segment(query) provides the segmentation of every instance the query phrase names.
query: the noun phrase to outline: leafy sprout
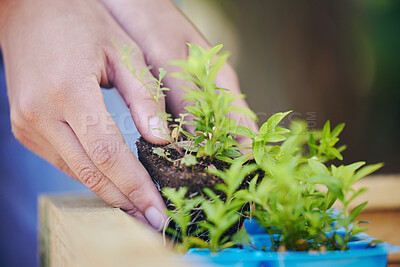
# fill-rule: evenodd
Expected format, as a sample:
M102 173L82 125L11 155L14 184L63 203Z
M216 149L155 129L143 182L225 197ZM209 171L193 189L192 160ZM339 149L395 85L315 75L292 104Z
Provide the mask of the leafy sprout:
M161 105L160 100L165 96L164 92L171 90L163 85L162 80L167 73L164 68L159 68L158 78L153 77L152 75L148 75L148 71L151 69L151 65L145 68L139 69L138 70L132 59L136 53L128 46L119 47L115 42L114 45L118 51L120 56L122 60L122 63L136 80L139 81L151 96L158 109L160 118L162 122L162 129L156 128L151 130L157 130L164 134L165 138L169 140L169 141L182 156L184 154L180 148L176 143L169 130L167 122L173 120L170 114L166 113ZM150 80L152 82L147 82L146 80ZM181 127L181 124L178 125Z
M217 184L215 187L216 190L224 192L226 194L227 202L231 201L234 194L239 188L243 183L245 178L249 175L255 172L259 167L255 164L244 165L240 160L235 160L232 164L228 170L222 171L215 168L208 168L208 172L223 179L224 183L222 184Z
M240 215L238 211L243 204L241 201L232 201L228 202L223 200L209 188L204 188L204 192L208 198L198 196L190 199L184 198L188 188L181 188L177 190L170 188L164 188L163 192L164 196L168 198L175 207L173 210L168 210L167 213L170 217L179 227L179 231L167 227L167 231L180 239L181 241L178 246L179 250L185 251L192 247L207 248L214 252L220 249L228 248L246 240L246 233L241 232L240 234L234 235L234 238L224 234L240 219ZM197 222L192 221L193 209L201 209L204 213L207 219ZM198 235L206 232L209 237L207 240L198 237ZM189 228L191 225L195 225L195 231L190 231Z
M254 158L257 164L261 164L263 160L265 153L276 153L278 148L279 147L267 147L267 143L275 143L283 141L287 138L286 135L291 131L285 128L277 126L291 111L283 113L277 113L270 117L261 127L258 134L248 128L244 126L238 126L236 129L236 134L240 135L245 136L252 139L252 149L249 156Z
M188 44L190 53L186 60L178 61L172 63L182 67L183 71L173 75L192 83L192 87L185 87L186 93L184 97L186 101L194 104L185 107L186 110L195 117L193 121L187 124L194 126L194 134L186 133L187 137L194 140L194 145L205 143L197 152L197 157L207 156L214 157L226 161L231 162L230 158L235 158L241 155L238 149L238 143L232 136L237 125L236 120L229 118L228 114L236 112L243 114L255 120L256 116L253 112L247 109L233 105L233 103L236 99L245 97L242 95L237 96L227 89L217 87L215 83L215 79L218 73L225 64L228 54L224 53L216 54L221 50L222 45L216 46L206 51L200 46Z
M193 166L197 164L197 160L195 156L191 154L186 154L181 160L181 164L185 165L186 166Z
M167 228L166 231L175 236L175 237L179 237L180 241L179 249L184 251L194 246L199 243L199 238L195 236L199 231L189 231L189 228L194 224L192 220L192 216L194 209L198 208L198 207L202 200L202 197L197 197L188 199L184 197L186 196L188 190L185 186L177 190L170 188L163 188L162 192L165 197L167 197L174 207L174 209L166 211L167 215L173 220L178 227L178 229ZM200 228L200 233L202 230Z
M322 135L319 141L319 145L317 145L317 140L314 135L315 134L310 133L309 141L309 145L310 151L312 156L316 157L323 162L336 158L343 161L343 156L339 153L346 149L346 146L341 146L338 148L334 147L339 140L338 136L343 130L345 125L346 124L342 123L336 126L331 133L330 123L329 119L325 124L322 131Z

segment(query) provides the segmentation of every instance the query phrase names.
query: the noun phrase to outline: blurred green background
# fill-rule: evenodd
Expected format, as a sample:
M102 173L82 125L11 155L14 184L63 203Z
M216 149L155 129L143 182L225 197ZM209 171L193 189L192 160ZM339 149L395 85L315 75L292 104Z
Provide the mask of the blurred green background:
M343 121L347 124L341 136L341 144L348 144L348 149L343 153L346 163L363 160L369 163L385 162L385 166L380 172L400 172L400 45L400 0L357 0L337 1L281 0L277 1L257 0L182 0L178 2L182 10L194 23L213 45L224 43L225 50L232 51L231 62L239 74L242 91L246 94L249 105L259 116L261 123L272 114L279 111L294 110L294 117L306 119L311 128L321 128L328 118L334 126Z

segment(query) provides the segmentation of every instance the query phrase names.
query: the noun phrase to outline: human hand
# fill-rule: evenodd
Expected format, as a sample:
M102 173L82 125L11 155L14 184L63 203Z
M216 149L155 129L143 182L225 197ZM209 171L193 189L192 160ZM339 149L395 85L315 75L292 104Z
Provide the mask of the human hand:
M190 43L199 45L206 49L210 48L209 44L205 39L183 14L176 7L171 0L98 0L103 3L113 16L125 30L136 42L142 50L146 60L147 64L153 66L151 71L156 77L158 74L158 70L161 66L169 73L180 71L179 67L173 66L169 64L171 60L184 60L188 55L188 47L186 43ZM179 117L179 113L188 113L184 108L187 104L183 99L184 91L182 88L183 82L178 78L170 76L166 76L163 80L164 85L172 90L166 92L166 99L167 107L174 117ZM236 72L228 63L221 70L216 80L217 86L229 89L236 94L241 94L238 78ZM251 119L241 114L232 114L231 117L235 119L240 125L244 125L257 132L258 128L255 122ZM238 99L233 104L247 108L249 107L244 99ZM238 136L237 140L240 142L249 142L249 139L243 136Z
M13 132L17 139L27 147L88 187L108 203L123 210L158 229L165 218L162 212L165 207L147 172L125 144L121 134L105 107L100 87L116 86L130 109L135 123L142 136L150 142L162 144L167 142L150 129L159 127L158 109L149 94L138 81L134 79L120 63L119 57L111 42L132 46L136 53L134 60L138 68L153 65L155 70L162 66L170 72L176 71L175 67L168 66L170 59L184 59L187 55L186 41L208 47L208 43L184 17L170 1L103 1L104 6L94 1L62 1L36 0L23 2L13 2L8 7L7 15L0 23L0 40L4 55L10 103ZM171 77L165 77L165 84L172 89L167 95L167 101L173 116L181 113L186 105L182 99L181 81ZM229 88L236 93L240 92L236 75L228 64L217 78L218 86ZM240 122L256 129L253 121L235 118ZM117 24L104 7L117 19L124 29ZM246 101L238 100L236 104L247 107Z
M100 87L117 84L132 112L135 123L142 136L151 142L161 144L166 142L148 130L159 123L158 110L147 91L121 66L119 56L112 44L112 40L135 47L135 64L142 68L147 65L136 44L113 19L103 5L95 1L70 0L66 1L36 0L34 1L10 1L0 25L0 39L5 65L13 133L19 141L31 150L82 183L112 206L120 208L144 222L148 222L158 230L163 223L165 206L158 192L144 168L127 146L118 128L106 109ZM5 11L5 6L0 6L1 10Z

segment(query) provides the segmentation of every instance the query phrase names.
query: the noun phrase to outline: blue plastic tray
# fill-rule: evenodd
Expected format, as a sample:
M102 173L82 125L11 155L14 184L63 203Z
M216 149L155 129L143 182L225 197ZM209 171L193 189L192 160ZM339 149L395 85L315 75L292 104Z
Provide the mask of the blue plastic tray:
M213 254L209 249L190 249L188 253L183 257L184 261L189 261L198 266L257 266L284 267L301 266L310 267L319 266L336 267L340 266L359 267L378 267L387 265L387 254L400 252L400 247L393 246L386 243L379 244L372 248L367 248L368 244L375 239L364 233L356 235L349 244L349 251L307 252L268 252L255 249L246 245L243 249L235 248L226 249ZM255 222L246 221L245 225L247 232L251 235L252 243L257 247L263 247L270 244L270 238Z

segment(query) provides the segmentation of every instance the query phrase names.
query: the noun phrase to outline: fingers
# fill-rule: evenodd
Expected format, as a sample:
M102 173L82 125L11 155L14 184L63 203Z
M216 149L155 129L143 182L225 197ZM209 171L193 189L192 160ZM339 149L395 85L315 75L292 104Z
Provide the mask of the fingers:
M140 47L143 52L146 64L153 66L152 72L156 77L158 74L158 68L164 67L169 74L180 70L178 67L169 65L171 60L185 59L188 54L188 50L186 42L192 42L192 35L196 34L201 42L196 42L196 44L208 46L208 44L182 14L178 10L171 1L135 1L123 0L118 6L112 1L106 0L102 0L102 2L127 33L136 43ZM178 117L180 113L188 113L183 109L187 104L183 99L184 90L182 88L183 85L191 85L177 78L167 75L164 79L165 85L172 90L167 93L168 110L174 117ZM151 30L152 34L148 34Z
M154 75L148 70L140 49L128 38L124 38L126 41L121 41L118 45L122 46L126 45L132 48L134 53L129 63L132 67L128 67L122 64L120 55L118 53L116 48L110 47L106 52L108 59L111 75L109 75L111 81L119 91L124 99L131 112L132 117L137 128L141 135L148 141L155 144L166 144L168 128L167 123L160 115L165 112L165 101L162 92L156 90L157 83L152 79Z
M84 92L91 92L85 99L84 103L76 98L73 102L78 104L76 107L67 111L68 116L65 119L82 145L85 152L89 159L86 158L84 167L71 167L72 170L77 169L79 175L80 170L89 170L93 177L103 177L95 179L105 182L107 177L134 205L153 227L159 229L162 225L165 219L163 212L166 208L164 203L154 184L151 180L147 172L125 143L125 142L117 126L106 109L102 95L99 86L94 83L93 88L97 88L97 94L92 90L87 90L83 89ZM67 158L76 158L78 147L73 150L65 152L65 159L68 165ZM101 187L96 190L103 192L110 192ZM63 142L58 140L58 146L62 146ZM99 182L95 182L95 186L99 187ZM95 166L88 166L91 161ZM57 138L58 134L55 134L53 138ZM82 157L83 151L78 155ZM98 168L98 173L94 168ZM90 117L90 123L87 122Z
M53 124L52 129L57 132L57 136L52 136L51 138L63 158L79 181L100 197L106 202L114 207L120 208L129 214L146 223L147 221L130 200L99 170L88 156L72 130L66 123L58 122L57 124Z
M87 155L85 151L70 127L65 123L54 120L48 121L45 133L51 142L48 141L25 121L22 115L14 116L11 119L13 132L15 136L23 145L61 170L86 186L110 205L120 208L143 222L148 223L143 215L127 196L126 196L116 187L114 183L101 172Z
M171 1L127 1L120 5L115 5L114 1L102 0L103 3L114 17L142 50L147 64L153 66L153 74L157 74L156 72L159 67L165 68L169 74L180 70L178 67L169 65L171 60L180 60L185 59L188 55L188 51L187 42L199 45L208 50L210 46L205 39L198 31L174 5ZM184 91L182 87L191 85L177 78L166 76L164 80L166 86L172 89L167 94L168 111L171 112L174 117L178 117L180 113L187 113L184 108L188 104L183 99ZM236 94L240 94L240 89L238 80L235 72L231 66L227 65L220 71L216 82L218 86L229 89ZM257 131L257 127L256 123L246 116L238 116L236 113L231 115L240 123L238 124L247 126L253 130ZM244 107L248 107L244 99L239 99L234 104ZM160 14L149 21L147 14ZM153 34L149 35L147 31L151 29Z
M55 143L68 162L69 164L66 163L54 146L45 139L35 130L20 116L17 123L16 119L12 119L12 128L14 136L26 147L58 168L71 177L85 185L110 205L120 208L143 222L148 222L127 197L95 167L93 163L90 161L82 147L68 125L61 125L56 128L58 134L63 137L54 140L62 140L62 143ZM74 155L73 159L67 156L67 155ZM69 165L75 170L72 171Z

